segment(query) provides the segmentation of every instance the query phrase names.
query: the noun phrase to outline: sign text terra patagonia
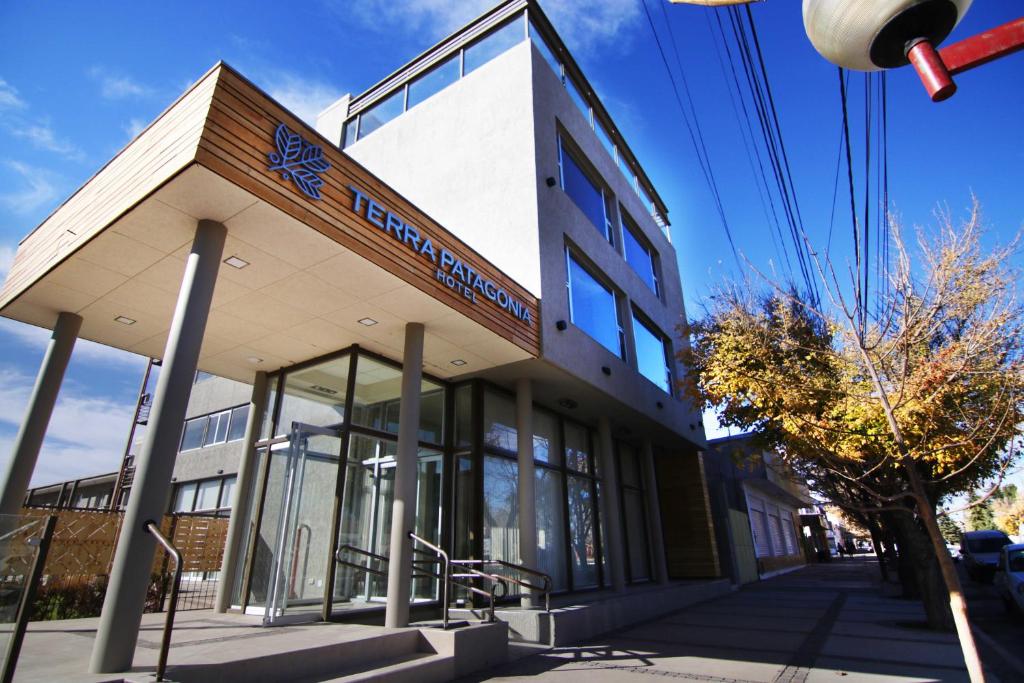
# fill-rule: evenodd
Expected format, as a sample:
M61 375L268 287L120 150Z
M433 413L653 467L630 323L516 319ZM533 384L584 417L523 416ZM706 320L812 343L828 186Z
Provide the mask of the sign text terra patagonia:
M437 266L435 275L437 280L474 303L478 303L477 294L485 297L520 320L532 325L532 317L527 306L443 247L436 248L428 237L422 236L417 229L354 186L348 185L353 194L352 210L421 256L428 259Z

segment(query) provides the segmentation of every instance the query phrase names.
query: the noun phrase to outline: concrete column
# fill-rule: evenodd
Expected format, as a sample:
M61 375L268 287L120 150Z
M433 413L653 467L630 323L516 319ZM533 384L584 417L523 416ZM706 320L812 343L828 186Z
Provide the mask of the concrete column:
M641 448L641 465L644 478L644 485L647 503L647 516L652 550L653 570L653 578L659 583L668 583L669 579L668 575L660 506L658 492L652 443L650 439L644 439Z
M154 557L155 539L143 529L147 521L160 522L166 509L172 474L201 345L207 321L227 231L222 224L202 219L198 224L169 331L161 371L155 391L150 423L136 463L136 472L117 547L90 664L91 673L125 672L131 667Z
M58 316L38 374L25 417L17 434L0 490L0 514L9 515L18 514L22 506L57 397L82 321L81 317L73 313L61 312Z
M251 496L256 466L256 449L254 445L260 434L267 393L267 372L259 371L255 375L243 443L244 445L231 502L231 512L215 601L215 610L220 613L226 612L229 607L237 571L239 555L248 531L246 522L250 519L248 513L252 503Z
M416 504L418 437L420 418L420 403L424 333L424 326L420 323L407 323L405 333L399 423L389 559L385 626L389 628L408 627L413 550L413 545L407 534L414 530Z
M621 511L620 486L617 467L615 461L610 419L602 416L598 422L598 437L599 443L602 481L600 503L602 515L602 538L608 561L606 571L614 591L621 591L625 588L624 555L625 549L622 536L621 523L622 518Z
M516 414L518 469L518 505L519 509L518 522L520 563L532 569L538 569L537 556L536 508L535 495L535 474L533 438L532 384L528 378L520 378L516 384ZM534 607L536 603L535 596L532 591L524 591L521 600L522 607L529 608Z

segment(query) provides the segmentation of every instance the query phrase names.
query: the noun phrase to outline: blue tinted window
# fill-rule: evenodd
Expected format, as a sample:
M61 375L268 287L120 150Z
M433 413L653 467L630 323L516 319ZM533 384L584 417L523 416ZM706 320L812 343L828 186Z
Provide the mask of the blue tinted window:
M345 124L343 138L343 149L348 147L356 141L356 137L358 121L358 118L353 118Z
M572 322L614 354L622 358L622 349L615 296L611 290L602 284L569 254L568 259L570 308Z
M515 20L486 37L479 42L467 48L464 52L464 75L476 69L525 39L524 28L522 20Z
M612 159L615 159L615 152L614 145L609 135L602 124L598 121L595 120L594 128L598 138L604 148Z
M590 124L590 112L589 105L584 98L570 77L567 76L565 80L565 86L571 98L579 109L587 123Z
M633 316L633 326L637 363L639 372L667 393L671 393L670 386L670 374L667 361L668 355L666 345L661 335L655 332L635 316Z
M610 237L607 225L604 195L601 190L582 169L580 165L564 145L560 145L562 180L562 186L565 191L575 203L606 238Z
M655 294L659 294L658 282L655 267L655 259L653 250L646 246L645 242L638 237L634 227L624 218L623 223L623 243L625 260Z
M407 108L411 108L458 80L460 76L458 54L443 63L410 83L409 90Z
M535 27L531 23L530 28L530 37L545 60L557 76L561 79L561 67L560 63Z
M404 87L394 93L361 114L360 119L359 139L364 138L389 121L403 113L404 103Z

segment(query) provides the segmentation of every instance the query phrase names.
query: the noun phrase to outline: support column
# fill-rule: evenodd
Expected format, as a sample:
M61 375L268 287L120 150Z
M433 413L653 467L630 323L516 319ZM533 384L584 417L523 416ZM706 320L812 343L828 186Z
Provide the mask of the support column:
M164 353L162 368L155 391L151 420L136 465L136 473L117 546L90 665L90 672L103 673L127 671L131 667L154 557L155 539L142 528L147 521L160 522L166 509L172 474L192 383L207 321L227 231L223 225L212 221L200 220L186 266Z
M396 460L385 621L385 626L389 628L408 627L411 576L412 572L413 545L407 534L414 530L416 503L418 440L420 418L420 403L424 333L424 326L420 323L406 323L401 388L399 427Z
M244 445L231 502L231 511L215 601L215 611L225 613L229 607L238 565L238 561L247 530L248 513L252 504L251 497L256 464L256 450L255 445L260 433L266 401L267 373L259 370L255 375L243 443Z
M60 388L82 321L81 316L68 312L61 312L58 316L29 402L27 411L16 438L0 490L0 514L17 515L23 504Z
M538 569L537 558L536 508L535 497L535 473L533 439L532 385L530 379L522 378L516 382L516 415L518 470L518 505L519 509L518 522L520 563L532 569ZM524 591L521 600L522 608L532 608L537 604L533 591Z
M621 528L621 513L620 486L617 467L615 461L610 418L600 417L598 423L598 438L599 442L602 482L600 502L603 523L602 536L608 561L607 572L610 578L612 588L616 591L622 591L625 586L624 559L623 555L625 550Z
M668 576L660 507L652 443L650 439L644 438L641 448L641 461L647 504L647 514L651 545L653 552L653 578L659 583L663 584L668 583Z

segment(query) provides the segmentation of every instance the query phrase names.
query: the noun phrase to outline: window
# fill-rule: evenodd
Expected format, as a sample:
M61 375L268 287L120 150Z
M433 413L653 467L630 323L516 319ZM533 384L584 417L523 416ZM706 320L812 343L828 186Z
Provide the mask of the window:
M512 21L464 50L464 76L498 56L525 39L524 26L520 21Z
M180 451L186 451L242 439L244 435L249 409L248 404L228 410L187 420L184 426Z
M623 337L618 315L616 297L613 291L598 280L567 250L570 315L571 321L610 351L621 358L625 357Z
M670 365L671 352L668 345L663 336L652 327L633 314L633 322L634 340L636 349L637 369L645 377L650 380L665 392L671 394L671 385L672 379Z
M513 453L517 452L518 445L514 402L507 397L488 390L484 395L484 446L502 451Z
M616 156L614 144L611 139L605 128L599 121L595 120L594 125L594 129L599 140L608 153L610 157L614 160Z
M546 42L533 25L531 23L529 30L531 39L541 54L545 61L551 68L560 80L562 76L562 68L560 63Z
M656 295L661 295L657 273L657 257L654 250L642 236L638 228L628 216L623 212L622 228L624 257L630 266Z
M235 475L177 484L174 489L171 512L222 512L231 509L231 496L237 479Z
M613 212L609 203L610 194L592 180L590 176L584 171L581 163L567 147L559 136L559 162L562 188L577 206L610 243L614 243L611 217Z
M362 113L360 117L358 136L360 140L370 134L386 123L403 113L405 102L405 89L401 88L389 96Z
M204 481L199 483L195 503L193 510L212 510L218 508L218 503L221 483L222 482L218 479Z
M430 71L420 76L409 84L407 107L409 109L422 102L458 80L460 76L459 72L460 68L459 56L456 54Z
M561 454L558 445L558 420L554 415L534 409L532 417L533 435L533 456L536 461L555 466L561 465Z

